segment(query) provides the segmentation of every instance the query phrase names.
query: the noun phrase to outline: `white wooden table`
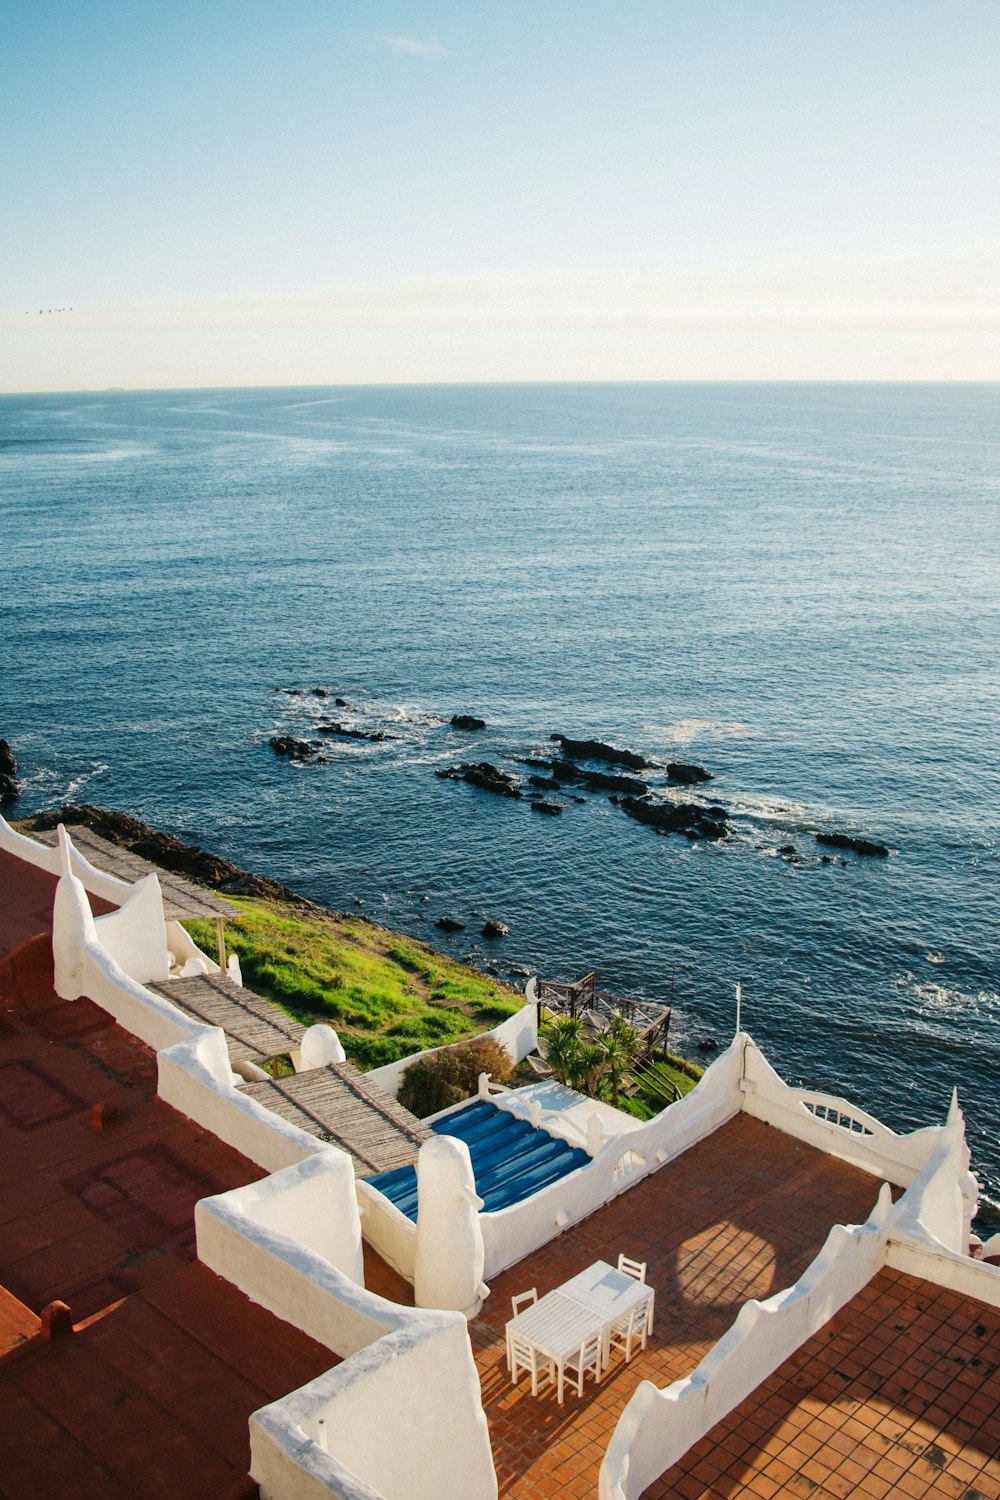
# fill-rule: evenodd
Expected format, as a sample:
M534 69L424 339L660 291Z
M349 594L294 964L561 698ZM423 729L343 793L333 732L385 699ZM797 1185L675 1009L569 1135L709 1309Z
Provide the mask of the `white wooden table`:
M565 1366L567 1360L578 1354L583 1343L602 1331L602 1319L598 1312L556 1289L532 1304L507 1323L507 1348L508 1368L511 1368L510 1336L514 1332L530 1343L537 1352L555 1364L557 1373L557 1400L562 1405ZM603 1370L599 1368L597 1376L598 1381Z
M591 1309L601 1317L603 1337L602 1360L606 1366L610 1356L610 1335L612 1326L618 1323L634 1309L645 1307L646 1333L651 1333L653 1324L655 1293L653 1288L633 1278L606 1262L600 1260L560 1286L559 1292Z
M601 1358L597 1376L598 1382L609 1362L611 1328L634 1309L645 1308L647 1333L653 1327L654 1289L621 1272L607 1262L599 1261L529 1306L507 1323L507 1360L511 1369L510 1335L513 1331L529 1342L538 1353L555 1364L558 1378L558 1401L562 1405L565 1362L578 1353L582 1344L597 1333L602 1336Z

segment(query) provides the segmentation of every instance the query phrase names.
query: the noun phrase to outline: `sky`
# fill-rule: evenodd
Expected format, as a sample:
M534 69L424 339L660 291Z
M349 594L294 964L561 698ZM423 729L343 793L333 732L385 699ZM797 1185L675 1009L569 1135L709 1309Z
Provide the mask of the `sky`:
M802 379L1000 380L1000 4L993 0L283 0L0 0L0 391L448 381Z

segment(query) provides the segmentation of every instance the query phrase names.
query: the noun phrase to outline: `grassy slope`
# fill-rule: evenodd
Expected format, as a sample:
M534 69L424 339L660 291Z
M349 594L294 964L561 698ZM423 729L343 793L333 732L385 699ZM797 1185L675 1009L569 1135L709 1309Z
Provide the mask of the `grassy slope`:
M441 955L428 946L358 918L313 913L275 900L222 897L233 905L233 919L226 924L227 947L238 955L247 985L273 999L300 1021L328 1020L337 1030L350 1060L363 1069L378 1066L420 1050L467 1038L497 1024L518 1009L524 1000L513 990ZM214 924L189 920L184 924L204 952L215 953Z

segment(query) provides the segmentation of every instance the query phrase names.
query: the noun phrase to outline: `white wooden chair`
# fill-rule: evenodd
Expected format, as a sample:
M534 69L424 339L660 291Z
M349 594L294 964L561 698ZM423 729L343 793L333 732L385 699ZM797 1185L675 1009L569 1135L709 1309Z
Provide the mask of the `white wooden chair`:
M618 1270L645 1285L647 1263L631 1259L621 1252L618 1257Z
M516 1386L520 1372L526 1371L530 1373L532 1395L537 1397L539 1377L545 1375L551 1383L555 1383L555 1366L553 1361L539 1351L525 1338L515 1331L508 1328L507 1334L508 1350L508 1358L511 1380ZM560 1400L561 1398L561 1378L560 1380Z
M595 1383L599 1383L602 1375L602 1361L601 1357L603 1337L599 1331L582 1343L578 1352L566 1359L559 1372L558 1402L562 1405L564 1377L569 1377L569 1384L575 1383L577 1395L582 1398L585 1374L589 1371L593 1372Z
M609 1336L609 1351L620 1347L624 1352L626 1364L630 1361L634 1342L638 1342L643 1350L646 1346L648 1329L648 1308L644 1305L633 1308L619 1320L611 1325Z
M538 1295L536 1287L519 1294L511 1297L512 1304L513 1316L517 1317L520 1311L525 1307L538 1301Z

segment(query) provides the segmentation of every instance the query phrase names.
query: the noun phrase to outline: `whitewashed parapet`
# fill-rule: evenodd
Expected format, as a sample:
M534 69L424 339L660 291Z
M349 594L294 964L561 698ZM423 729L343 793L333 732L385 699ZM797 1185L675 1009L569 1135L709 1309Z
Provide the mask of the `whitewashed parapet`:
M362 1179L356 1181L357 1202L362 1218L363 1237L388 1265L413 1285L415 1277L416 1237L416 1224L377 1189Z
M864 1226L833 1226L819 1254L795 1284L763 1302L752 1300L743 1305L732 1327L690 1375L661 1390L649 1381L643 1381L622 1413L601 1466L599 1484L600 1500L639 1500L642 1492L742 1401L867 1284L883 1265L892 1206L889 1187L884 1184L875 1207Z
M63 872L59 849L17 832L0 815L0 848L29 864L57 877ZM96 868L74 846L70 845L73 872L88 891L119 906L133 889L132 884Z
M937 1147L897 1206L891 1238L893 1242L967 1258L970 1244L972 1220L978 1206L978 1182L970 1168L970 1152L966 1141L964 1117L955 1092L946 1124L939 1129Z
M534 1003L526 1003L517 1012L489 1031L477 1034L476 1041L481 1036L492 1038L503 1046L516 1065L537 1048L537 1012ZM393 1096L397 1096L404 1073L415 1062L459 1048L474 1038L468 1038L464 1041L418 1052L370 1071L365 1075Z
M266 1500L306 1496L329 1500L495 1500L497 1487L477 1374L464 1318L457 1312L417 1310L386 1301L362 1286L356 1209L347 1234L329 1223L330 1216L352 1218L354 1170L345 1154L331 1151L267 1179L200 1202L196 1210L199 1258L261 1305L328 1346L344 1363L254 1414L251 1420L252 1471Z
M742 1111L826 1153L835 1156L900 1187L907 1188L932 1155L940 1137L940 1127L927 1127L900 1136L873 1116L844 1099L788 1086L780 1077L751 1038L747 1036L742 1087Z
M251 1473L260 1486L263 1500L431 1500L496 1500L497 1486L477 1373L464 1320L459 1313L407 1310L404 1324L299 1390L251 1415Z
M610 1137L589 1162L525 1200L501 1210L480 1214L485 1250L485 1277L488 1281L671 1160L675 1159L736 1115L740 1110L743 1038L738 1036L707 1070L695 1088L683 1098L640 1127ZM489 1096L498 1102L492 1086Z

